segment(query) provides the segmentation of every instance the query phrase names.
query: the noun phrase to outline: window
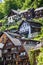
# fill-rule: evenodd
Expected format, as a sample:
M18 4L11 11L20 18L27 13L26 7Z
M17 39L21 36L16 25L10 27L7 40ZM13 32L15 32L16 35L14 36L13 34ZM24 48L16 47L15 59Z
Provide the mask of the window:
M17 50L17 48L12 48L11 50L12 52L16 52Z
M8 46L12 45L12 43L7 43L6 46Z
M13 58L15 58L15 54L13 54Z
M22 52L21 51L20 56L25 56L26 54L26 52Z
M2 51L5 53L6 53L9 51L7 50Z
M6 60L11 60L11 57L7 57Z
M37 32L35 28L33 26L31 29L31 33Z
M8 49L8 52L12 51L10 50L12 49Z
M16 50L16 48L12 48L11 50Z

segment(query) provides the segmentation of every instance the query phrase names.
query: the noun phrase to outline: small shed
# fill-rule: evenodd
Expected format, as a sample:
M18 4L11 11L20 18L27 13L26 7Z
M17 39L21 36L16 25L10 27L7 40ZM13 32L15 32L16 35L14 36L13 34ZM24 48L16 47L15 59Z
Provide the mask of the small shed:
M17 18L18 16L18 11L17 11L13 9L12 8L7 17L8 19L8 23L14 23L16 21L14 21L16 16Z

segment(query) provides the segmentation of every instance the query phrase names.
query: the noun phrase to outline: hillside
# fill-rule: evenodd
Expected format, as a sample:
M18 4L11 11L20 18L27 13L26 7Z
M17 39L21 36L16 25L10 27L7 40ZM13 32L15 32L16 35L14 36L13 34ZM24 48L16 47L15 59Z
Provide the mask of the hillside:
M0 26L0 32L2 33L2 32L4 32L5 30L15 29L18 30L18 27L19 27L20 23L19 21L15 20L15 23L12 23L10 25L7 25L8 22L8 20L4 17L7 16L11 10L12 9L20 11L19 10L21 11L26 9L33 8L36 9L36 8L43 7L43 0L4 0L5 1L0 3L0 23L2 23L2 27ZM29 65L34 65L35 64L35 65L43 65L43 26L41 27L41 32L40 31L38 35L36 35L36 37L32 39L31 39L36 41L37 40L37 41L41 41L40 44L37 43L37 46L34 49L32 47L30 51L28 51L28 55L29 55L29 61L30 61L30 64ZM8 35L7 33L5 36L7 35L6 39L5 39L7 43L11 43L11 41L12 41L12 43L16 44L16 42L18 43L18 41L17 41L16 40L14 41L14 39L13 38L11 38L11 36ZM16 52L18 53L16 55L14 55L14 57L16 61L20 61L21 63L20 58L18 57L21 56L19 55L20 53L17 52L17 51ZM41 23L43 25L43 18L33 19L33 21L35 21ZM14 44L15 49L14 48L11 48L11 49L7 49L8 51L7 53L9 54L8 57L9 58L9 55L13 57L12 55L14 54L11 53L11 55L8 53L9 51L10 50L10 53L12 49L14 49L15 51L16 48ZM6 58L5 55L3 54L4 58L2 58L2 60L5 59L4 64L5 64L5 62L7 63L6 61ZM26 48L28 50L29 49L29 47L35 46L33 44L32 45L30 44L30 46L28 47L28 48ZM21 48L19 44L19 47L17 47L17 50L20 49L21 50ZM4 37L2 38L2 43L0 43L0 44L4 43L5 41L3 42ZM1 50L3 51L6 51L6 49L5 50L0 49L0 53L2 53ZM28 65L28 64L24 64L25 62L21 64L19 64L19 65L22 65L23 64L23 65ZM8 64L9 65L11 64L12 65L11 63L12 63L12 61L10 56L10 61L11 61L11 63L10 64ZM9 46L11 45L8 44L6 45L5 43L5 46L9 45L8 48L10 48ZM15 56L18 54L19 56L17 56L17 60L16 60L16 57ZM26 40L28 40L28 38L25 38ZM24 55L21 51L21 55L23 54ZM42 47L42 48L39 48L39 47ZM9 38L11 39L9 40ZM22 51L24 51L23 49ZM28 46L28 44L27 45ZM0 46L1 47L1 45ZM24 48L22 47L22 48ZM41 52L39 53L39 52ZM1 57L0 58L1 59ZM18 59L19 58L19 60ZM13 63L14 64L14 62ZM26 27L25 27L26 28ZM37 27L36 27L37 28ZM26 29L27 30L27 29ZM35 31L36 32L36 31ZM6 33L6 32L5 33ZM14 36L15 37L15 36ZM18 37L17 37L18 38ZM13 39L13 40L12 40ZM20 40L19 40L20 41ZM31 42L32 43L32 42ZM34 42L35 43L35 42ZM25 45L25 44L24 44ZM36 44L35 44L36 45ZM42 44L42 45L41 44ZM38 45L39 45L39 46ZM38 46L38 47L37 46ZM6 47L5 48L6 48ZM20 48L19 47L20 47ZM38 48L38 49L37 49ZM27 52L27 51L26 51ZM27 54L27 53L26 53ZM1 55L2 56L2 55ZM7 55L6 55L7 56ZM27 56L27 55L26 55ZM13 58L12 58L13 59ZM23 59L24 60L24 59ZM1 60L0 60L1 61ZM14 61L14 60L13 60ZM27 61L27 60L26 60ZM18 62L17 62L18 63ZM18 65L18 64L17 65Z
M43 0L36 0L38 1L34 0L4 0L4 3L0 3L0 23L1 21L4 25L0 28L0 31L3 31L7 29L12 29L13 28L18 29L19 23L15 23L17 24L14 26L13 25L6 27L6 25L5 25L7 22L6 18L5 20L4 17L9 14L10 10L13 9L17 10L18 9L23 10L31 8L35 8L35 9L39 7L43 7ZM42 29L39 35L37 36L35 37L37 38L33 38L36 40L40 40L43 36L42 31L43 33L43 26ZM41 18L39 19L34 19L37 21L43 24L43 19Z

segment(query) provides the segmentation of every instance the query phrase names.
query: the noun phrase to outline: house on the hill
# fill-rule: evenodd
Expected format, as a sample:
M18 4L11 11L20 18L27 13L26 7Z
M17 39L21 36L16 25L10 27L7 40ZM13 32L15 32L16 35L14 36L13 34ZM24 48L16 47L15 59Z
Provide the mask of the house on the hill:
M16 38L18 39L24 37L22 35L18 33L14 33L7 31L7 35L8 33L11 37ZM7 37L4 33L2 33L0 39L0 43L2 43L2 39L4 43L6 43Z
M2 36L2 40L0 44L0 58L2 58L3 64L4 65L9 65L7 64L16 65L29 65L28 62L29 64L29 60L28 55L24 47L23 46L21 41L15 38L14 38L7 33L5 31L4 34ZM5 39L5 43L4 41Z
M19 17L18 16L19 12L13 9L11 9L10 13L8 15L8 21L9 23L13 23L14 25L13 21L14 23L16 18L17 20Z
M43 7L41 7L36 9L35 10L35 18L43 17Z
M23 18L27 19L28 20L34 18L38 18L43 17L43 7L41 7L36 9L32 8L26 10L20 11L19 11L12 9L11 10L8 15L7 18L8 16L8 22L11 23L15 22L15 19L17 21L22 19Z
M34 40L30 40L25 38L21 38L22 43L24 47L28 54L30 50L35 48L36 46L40 44L40 41Z
M28 21L24 20L26 21L23 20L20 25L18 29L18 32L23 35L25 36L23 37L32 38L30 37L35 37L38 33L39 32L41 31L41 26L43 25L37 22L29 21L31 20Z
M27 19L28 20L35 17L35 15L34 8L32 8L22 11L21 10L19 14L22 16L23 19L23 17Z
M16 20L21 20L23 18L28 19L28 20L35 17L35 15L34 8L30 9L27 9L22 11L18 11L13 9L11 9L10 13L8 15L8 21L9 23L13 23L15 19Z
M28 20L34 18L38 18L43 17L43 7L39 7L41 8L35 8L37 9L31 8L27 10L22 11L19 13L25 17L23 18L26 18Z

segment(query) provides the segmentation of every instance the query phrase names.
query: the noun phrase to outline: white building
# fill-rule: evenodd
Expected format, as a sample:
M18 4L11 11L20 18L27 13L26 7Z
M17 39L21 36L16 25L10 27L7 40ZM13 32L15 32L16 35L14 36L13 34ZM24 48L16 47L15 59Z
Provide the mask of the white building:
M35 36L39 33L37 32L40 32L41 28L41 24L36 22L30 21L25 21L23 20L20 25L18 30L20 34L22 34L26 37L30 38Z

